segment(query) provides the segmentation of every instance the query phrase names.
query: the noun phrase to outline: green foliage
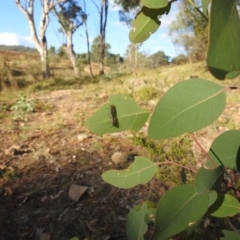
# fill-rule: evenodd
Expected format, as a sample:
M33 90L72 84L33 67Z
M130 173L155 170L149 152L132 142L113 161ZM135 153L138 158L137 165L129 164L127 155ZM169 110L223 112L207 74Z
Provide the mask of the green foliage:
M148 87L144 87L139 89L135 94L134 92L134 96L136 96L136 100L137 99L141 101L146 102L157 97L161 95L161 92L157 90L156 89L156 88L149 86Z
M150 138L155 139L162 139L175 137L187 132L194 132L208 125L217 119L224 110L226 98L224 88L220 85L207 80L197 79L190 79L181 82L172 87L160 100L156 106L150 121L150 124L148 133Z
M197 12L195 6L194 2L196 2L196 5L200 5L199 0L193 2L193 4L189 4L189 0L181 0L178 6L178 12L175 19L171 23L169 29L169 33L175 45L184 49L188 56L188 60L193 61L197 61L205 59L206 52L208 39L207 38L207 24L208 24L207 20L203 19L202 15ZM204 3L207 1L203 1ZM206 9L203 10L206 11Z
M222 237L221 240L234 240L232 239L236 240L240 240L240 234L238 234L238 233L227 230L223 230L223 232L225 236L226 237Z
M37 50L34 48L32 48L24 46L18 45L20 46L16 45L0 45L0 49L2 50L9 51L22 52L37 53Z
M129 36L130 41L134 43L140 43L144 41L150 37L150 35L157 31L161 23L162 22L158 19L159 15L168 14L169 11L171 6L170 2L166 7L159 9L151 9L144 6L138 14L133 22L133 29L130 31Z
M146 183L150 181L153 177L156 171L157 167L158 166L151 161L145 158L140 157L136 157L134 163L130 165L131 166L127 169L122 171L112 170L107 171L102 174L102 176L103 180L117 187L125 189L131 188L137 185Z
M200 219L207 212L208 206L208 194L198 194L195 189L194 185L181 185L173 188L163 195L158 204L156 215L155 230L152 238L153 240L166 239L176 234L181 232L186 229L192 224Z
M177 64L178 65L183 64L188 62L188 60L187 56L184 55L184 54L180 54L176 56L177 57L172 58L171 63L173 64Z
M239 167L240 162L239 149L240 138L240 134L239 130L230 130L223 133L214 140L208 153L211 159L216 165L216 166L223 165L228 168L238 170L239 172L240 168L240 165ZM208 161L207 165L210 165L210 162ZM230 142L231 144L228 143Z
M127 130L131 130L136 131L140 130L146 121L150 113L138 107L136 103L133 99L118 94L110 96L109 102L103 105L92 117L88 118L85 125L92 131L98 135L102 135L105 133L110 133L123 131ZM111 109L111 105L116 107L117 113L116 111L116 116L118 123L117 125L114 125L110 110ZM124 107L128 105L128 108Z
M49 51L48 49L48 54L52 56L54 56L56 54L56 50L55 46L50 46Z
M145 218L147 214L147 204L145 203L143 203L140 209L137 207L136 207L131 210L130 211L127 218L127 227L126 232L127 230L127 235L128 239L133 239L144 240L144 234L147 232L148 228L146 221L145 223Z
M163 240L168 239L178 234L190 234L199 224L202 219L209 215L220 218L233 217L240 212L240 204L238 200L232 193L239 193L228 179L226 168L239 171L239 150L240 136L238 130L230 130L215 139L207 156L210 169L203 167L195 171L196 176L192 184L185 184L174 187L165 193L160 199L157 206L152 207L154 229L151 240ZM207 126L217 119L224 110L226 102L225 88L219 84L207 80L195 78L183 81L170 88L165 95L161 97L154 110L148 128L148 138L159 140L175 137L185 133L191 133ZM211 2L210 30L208 56L208 65L211 73L217 78L223 80L230 73L239 71L239 52L240 40L239 17L236 17L236 10L235 1L216 0ZM87 120L86 125L89 129L99 135L127 130L138 131L146 121L149 113L140 109L132 99L119 95L110 96L109 102L102 107L91 117ZM121 188L129 188L149 182L158 171L157 165L170 164L185 167L174 161L153 161L140 157L136 157L134 162L126 170L110 170L102 174L104 181ZM156 9L146 8L156 1L144 0L142 9L133 22L134 27L130 34L130 41L135 42L143 42L158 28L159 22L156 16L166 13L170 10L165 7L165 0L159 1L162 8ZM128 214L127 223L127 235L129 240L143 239L146 235L150 209L144 202L141 206L134 207ZM239 231L229 221L229 225L234 232L223 230L225 237L221 239L239 239ZM208 0L202 0L202 11L190 0L191 5L206 19L208 15ZM223 185L231 186L225 193L221 191ZM107 128L107 122L111 124ZM192 140L197 141L194 136ZM220 24L216 21L220 19ZM106 117L109 112L110 117Z
M91 55L92 61L97 62L99 62L101 49L101 39L99 35L98 37L96 37L93 41L91 45ZM107 43L105 43L105 56L108 56L110 48L111 48L111 45Z
M114 0L114 3L118 4L116 5L121 5L123 9L127 12L128 12L133 9L139 6L140 2L140 0Z
M26 121L28 120L26 116L28 113L33 112L34 108L34 104L32 100L27 98L28 97L23 96L19 94L17 95L17 99L15 103L11 108L12 113L13 111L13 115L12 119L15 121Z
M63 46L60 46L57 51L57 54L58 56L64 58L62 57L67 57L67 55L66 51Z
M239 42L240 36L240 21L235 2L235 0L224 1L220 0L216 0L214 4L211 5L210 26L210 36L209 49L207 59L207 63L210 71L216 78L221 79L225 79L226 75L231 72L236 71L240 71L240 46ZM223 56L225 57L218 57Z

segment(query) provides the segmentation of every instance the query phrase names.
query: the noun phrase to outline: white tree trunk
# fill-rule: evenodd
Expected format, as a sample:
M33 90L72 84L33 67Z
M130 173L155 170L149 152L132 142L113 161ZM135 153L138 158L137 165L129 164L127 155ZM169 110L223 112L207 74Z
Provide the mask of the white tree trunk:
M42 73L44 78L48 78L50 74L49 75L49 70L47 58L47 45L46 32L49 22L49 13L56 4L60 2L64 2L68 0L42 0L40 1L42 6L42 14L40 22L40 26L39 35L38 37L36 30L36 26L34 18L34 0L25 0L25 5L21 4L21 0L15 0L15 2L17 6L23 13L26 17L28 21L29 24L31 37L34 44L40 56L42 64Z
M70 31L66 33L67 39L67 46L66 44L65 49L72 64L74 71L75 78L80 78L80 73L76 63L76 60L75 55L73 51L72 36L72 32Z

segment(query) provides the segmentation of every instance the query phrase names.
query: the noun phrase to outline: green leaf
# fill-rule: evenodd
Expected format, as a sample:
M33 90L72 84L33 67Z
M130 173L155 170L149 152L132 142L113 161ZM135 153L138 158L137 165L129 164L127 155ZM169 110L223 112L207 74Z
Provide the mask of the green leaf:
M155 228L153 236L151 240L164 240L183 231L200 219L201 219L206 212L208 208L208 194L198 194L195 189L194 185L182 185L173 188L163 195L159 202L156 215L156 219Z
M168 5L168 0L141 0L142 5L146 6L148 8L156 9L163 8Z
M212 0L201 0L202 4L202 7L203 13L207 18L208 16L208 8L211 1Z
M209 40L209 44L207 56L207 61L208 67L210 71L216 78L220 79L224 79L229 72L236 71L240 70L240 32L240 22L235 0L215 0L211 2L210 27Z
M240 235L235 232L227 230L222 230L223 234L224 232L225 237L222 237L219 239L224 240L240 240Z
M127 217L127 222L126 224L127 228L126 230L128 239L135 240L144 240L144 235L147 231L148 229L148 227L145 221L145 217L147 213L147 206L144 202L139 210L135 208L130 210L130 211Z
M135 157L135 161L130 165L128 169L124 170L110 170L103 173L102 176L103 180L108 183L119 188L128 189L140 184L144 184L150 181L153 177L157 169L157 165L150 160L142 157Z
M209 192L208 191L209 201L208 207L209 207L217 200L218 196L217 192L214 190L213 190Z
M217 166L223 164L225 167L233 169L240 170L240 131L238 130L230 130L223 133L216 138L213 142L209 151L209 156L214 162ZM211 167L211 164L208 159L207 165Z
M210 214L215 217L223 218L227 217L231 217L235 215L240 212L240 204L236 198L228 194L224 194L226 195L219 195L217 200L209 209Z
M226 95L222 86L211 81L199 79L188 79L176 84L161 98L156 106L150 121L148 132L150 138L155 139L163 139L175 137L187 132L194 132L208 125L216 120L224 110L226 101Z
M138 14L132 24L132 29L129 34L129 40L133 43L141 43L145 41L147 39L155 32L156 32L159 27L161 23L161 21L159 21L157 16L156 14L156 10L149 9L147 10L143 7L141 11ZM154 13L150 16L149 14L145 14L149 12L153 12Z
M228 73L227 72L226 79L233 79L240 75L240 71L233 71Z
M221 187L221 185L224 173L224 168L221 166L217 167L219 168L213 169L207 169L203 167L202 167L199 169L195 178L195 187L198 193L200 194L209 192L211 190L215 190L218 192L220 191Z
M148 208L147 211L145 218L145 222L148 224L152 223L156 223L155 222L156 208Z
M138 107L137 103L131 98L118 94L109 97L109 102L103 105L94 115L87 119L85 126L97 135L101 136L106 133L120 132L122 131L131 130L136 131L140 130L146 121L150 113ZM111 105L115 106L118 125L116 126L112 125L111 109Z
M240 235L240 230L238 229L231 223L230 218L228 218L227 221L232 230L235 232L239 235Z

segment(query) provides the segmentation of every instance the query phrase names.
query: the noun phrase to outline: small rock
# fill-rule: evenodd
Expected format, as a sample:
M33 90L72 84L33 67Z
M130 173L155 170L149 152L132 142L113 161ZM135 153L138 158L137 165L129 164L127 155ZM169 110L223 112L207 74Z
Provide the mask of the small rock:
M77 139L81 142L85 139L89 138L88 137L88 135L84 133L80 133L82 134L78 134Z
M40 240L50 240L51 236L51 235L44 233L42 235L41 233Z
M121 152L115 152L111 157L112 162L116 165L120 165L126 162L127 161L127 157L126 154L125 154Z
M84 186L80 186L75 184L72 184L69 190L69 198L74 201L78 201L83 194L87 191L88 187Z

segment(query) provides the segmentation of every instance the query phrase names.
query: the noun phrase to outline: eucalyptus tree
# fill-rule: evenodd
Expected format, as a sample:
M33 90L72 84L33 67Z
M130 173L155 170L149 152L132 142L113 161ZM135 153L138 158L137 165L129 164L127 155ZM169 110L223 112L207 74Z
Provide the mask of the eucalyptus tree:
M131 27L131 24L133 20L135 15L136 15L137 11L139 11L141 6L140 5L140 0L114 0L114 3L122 8L122 9L119 10L119 18L120 22L122 22L126 24L127 26Z
M91 54L92 60L96 62L99 61L99 58L101 54L101 38L102 37L98 36L97 37L93 39L91 46ZM111 45L110 44L105 42L105 47L104 51L107 56L109 54L109 50L111 47Z
M74 70L74 73L76 78L80 78L80 74L79 69L76 63L76 58L73 49L73 40L72 42L73 35L80 26L83 25L83 21L86 21L87 17L85 13L79 5L75 0L69 0L66 2L57 4L53 9L53 11L59 22L61 26L60 31L61 32L66 36L66 42L63 46L70 60Z
M41 8L41 16L40 23L39 34L37 34L35 18L34 12L34 8L35 0L27 0L23 1L19 0L15 0L15 2L17 6L22 12L26 17L30 28L31 37L34 44L41 58L42 68L42 73L44 78L48 78L50 76L48 63L47 58L47 44L46 31L50 21L49 14L55 6L56 4L64 2L68 0L40 0Z
M208 27L208 22L206 18L202 16L201 12L197 11L196 7L202 3L198 0L193 1L193 4L189 4L189 0L180 0L178 6L178 12L175 19L171 23L169 29L169 33L175 45L180 47L184 49L188 56L190 61L201 60L205 59L207 48L208 36L208 32L207 25Z
M102 75L104 74L104 67L105 49L106 29L107 24L108 10L109 4L109 0L100 0L100 7L98 6L94 0L92 0L93 3L96 7L99 13L100 19L99 31L100 45L99 65L99 74Z
M86 18L81 19L83 20L83 23L85 27L85 31L87 46L87 62L89 66L89 70L92 78L94 77L92 69L91 60L90 45L89 36L87 23L87 13L86 16L85 14ZM86 14L87 12L86 8L86 4L85 0L83 0L83 10Z

